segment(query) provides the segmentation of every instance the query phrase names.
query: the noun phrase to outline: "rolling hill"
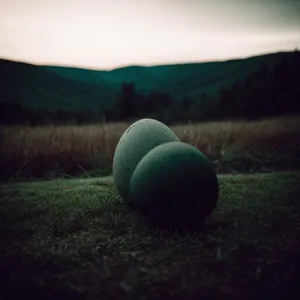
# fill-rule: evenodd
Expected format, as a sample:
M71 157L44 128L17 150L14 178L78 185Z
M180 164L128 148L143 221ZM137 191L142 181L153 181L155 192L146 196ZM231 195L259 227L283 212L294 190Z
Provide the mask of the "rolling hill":
M264 63L268 68L272 66L284 56L290 56L291 52L280 52L247 58L216 62L192 63L184 64L164 65L148 67L140 66L132 66L116 69L109 71L100 71L79 69L62 67L47 67L48 69L65 78L71 79L88 80L95 82L100 78L105 80L110 83L118 85L125 81L131 82L135 82L137 89L146 92L156 89L162 91L170 93L172 96L181 98L185 96L198 97L204 92L209 93L213 93L219 90L221 86L226 86L232 83L238 79L242 80L253 71L257 69Z
M220 88L227 86L239 79L244 80L249 74L263 65L270 67L284 57L290 56L294 52L279 52L242 59L237 59L225 61L167 65L153 66L149 67L143 66L130 66L109 71L53 66L38 66L30 64L0 59L0 70L3 75L0 84L0 102L19 103L24 107L33 109L44 108L53 111L63 109L67 111L80 109L86 107L97 109L101 107L110 107L117 98L122 82L134 82L137 90L147 93L153 90L158 90L169 93L174 97L178 99L188 96L198 99L204 91L209 95L219 92Z
M51 111L55 111L59 109L70 110L80 109L84 107L94 108L98 108L99 103L109 106L111 102L110 100L115 98L117 94L117 87L98 77L97 84L92 80L84 80L85 76L81 76L81 78L70 78L67 76L59 75L45 67L41 66L37 66L25 63L16 62L5 60L0 60L0 70L3 75L0 84L0 88L1 102L19 103L24 107L35 109L43 108Z

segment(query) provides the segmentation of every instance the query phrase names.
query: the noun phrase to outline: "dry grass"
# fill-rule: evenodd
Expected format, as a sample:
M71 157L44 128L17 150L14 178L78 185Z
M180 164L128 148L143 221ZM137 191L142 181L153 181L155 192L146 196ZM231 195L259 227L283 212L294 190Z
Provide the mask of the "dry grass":
M18 126L1 128L1 162L3 170L2 179L22 177L37 177L54 176L66 174L77 175L85 171L97 170L102 174L107 174L111 172L111 166L114 150L120 137L130 124L126 123L111 123L103 124L98 124L78 126L74 125L57 126L24 127ZM254 161L254 157L262 159L279 154L287 156L290 163L299 156L300 146L300 116L288 116L275 118L252 122L238 121L228 121L178 125L171 127L181 140L195 146L215 161L220 172L226 172L232 170L221 166L223 161L228 160L232 161L233 157L250 157Z

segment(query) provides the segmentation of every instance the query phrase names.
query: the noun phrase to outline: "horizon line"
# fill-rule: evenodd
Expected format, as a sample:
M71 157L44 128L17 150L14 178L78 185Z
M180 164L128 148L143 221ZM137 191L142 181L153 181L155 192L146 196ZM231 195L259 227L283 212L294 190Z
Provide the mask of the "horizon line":
M155 67L164 66L179 65L198 64L203 63L226 62L230 61L248 59L256 57L275 54L284 53L294 52L299 51L297 46L292 50L279 50L275 52L263 52L251 55L238 57L238 56L235 57L212 60L193 61L185 62L169 62L158 64L129 64L117 66L113 68L102 69L98 68L87 67L78 65L59 64L47 63L36 63L26 60L11 59L9 58L0 56L0 60L5 60L12 61L18 63L22 63L31 65L35 66L46 67L57 67L77 69L81 69L95 71L110 71L127 68L132 67Z

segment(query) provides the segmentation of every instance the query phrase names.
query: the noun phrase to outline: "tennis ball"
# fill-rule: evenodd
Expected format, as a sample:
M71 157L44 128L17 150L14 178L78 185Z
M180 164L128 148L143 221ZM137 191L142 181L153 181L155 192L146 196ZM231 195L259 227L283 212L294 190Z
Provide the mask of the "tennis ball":
M151 220L160 224L176 226L186 226L201 224L207 216L211 214L218 201L219 188L217 176L212 162L198 149L188 144L178 141L172 141L158 146L151 150L139 161L132 175L130 183L130 203L143 215Z
M179 139L171 129L164 124L154 119L142 119L132 124L125 132L124 132L119 141L116 148L113 159L113 178L117 190L123 199L130 201L129 189L130 181L132 174L140 160L151 150L157 146L170 141L178 141Z

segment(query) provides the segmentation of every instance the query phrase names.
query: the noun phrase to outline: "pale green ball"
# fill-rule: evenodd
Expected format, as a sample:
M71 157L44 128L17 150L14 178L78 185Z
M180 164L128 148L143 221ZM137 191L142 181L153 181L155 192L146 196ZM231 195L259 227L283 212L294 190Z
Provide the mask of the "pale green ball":
M141 119L130 126L121 137L116 148L113 159L113 177L116 188L123 199L130 202L129 187L132 174L140 160L151 150L157 146L172 141L178 141L179 139L171 129L164 124L154 119Z

